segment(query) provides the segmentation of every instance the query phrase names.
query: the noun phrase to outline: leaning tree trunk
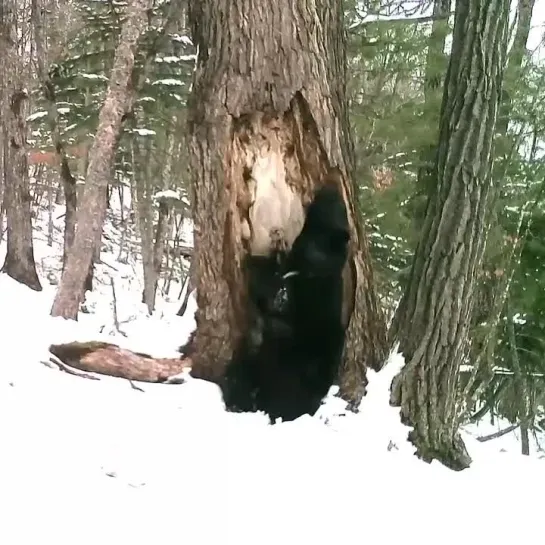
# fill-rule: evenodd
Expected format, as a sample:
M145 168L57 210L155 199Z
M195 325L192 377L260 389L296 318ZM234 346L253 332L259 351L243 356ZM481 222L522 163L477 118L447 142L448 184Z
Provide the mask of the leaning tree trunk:
M77 319L79 306L83 299L85 282L103 228L107 207L107 188L112 176L113 165L123 117L129 102L131 81L138 40L144 29L147 21L146 13L149 6L149 0L135 0L127 6L127 16L123 25L119 43L116 50L112 72L104 104L100 112L98 127L90 153L84 193L77 214L77 228L73 246L68 256L51 312L52 316L60 316L71 319Z
M336 166L340 172L339 183L347 205L352 234L351 255L345 271L345 294L344 317L349 324L340 384L342 395L350 402L357 403L364 392L366 366L380 368L385 356L385 325L377 304L367 242L356 209L356 190L353 182L354 162L345 91L345 41L341 0L277 0L202 0L190 4L190 20L199 54L189 109L189 124L193 189L197 291L197 329L189 348L192 355L194 376L215 380L221 375L237 341L245 328L246 293L241 268L242 255L266 253L274 242L269 235L276 230L289 245L298 234L304 218L303 207Z
M440 124L440 138L434 173L438 184L429 199L422 236L415 254L409 285L393 323L393 336L398 339L407 364L393 383L392 399L400 406L403 421L414 428L409 435L423 460L437 459L453 469L462 469L470 464L470 458L458 433L459 413L457 390L459 367L466 353L475 278L481 262L493 200L494 189L491 174L492 155L491 151L504 69L506 33L510 0L459 0L457 4L452 49L445 87Z
M2 69L0 73L1 100L2 145L4 149L4 171L5 175L4 204L7 222L7 252L4 264L1 270L16 280L37 291L42 289L36 270L33 247L31 212L31 201L28 174L25 103L29 97L23 81L23 66L19 57L16 18L16 3L9 0L0 9L0 46L2 61Z

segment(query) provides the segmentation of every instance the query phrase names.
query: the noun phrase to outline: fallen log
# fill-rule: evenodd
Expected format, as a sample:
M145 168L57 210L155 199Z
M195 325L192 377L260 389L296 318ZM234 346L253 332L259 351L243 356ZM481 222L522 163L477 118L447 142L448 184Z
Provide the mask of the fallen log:
M157 383L166 382L172 377L191 367L191 358L154 358L149 355L130 351L109 343L94 341L90 342L75 342L50 346L49 351L65 365L86 372L90 372L137 381Z

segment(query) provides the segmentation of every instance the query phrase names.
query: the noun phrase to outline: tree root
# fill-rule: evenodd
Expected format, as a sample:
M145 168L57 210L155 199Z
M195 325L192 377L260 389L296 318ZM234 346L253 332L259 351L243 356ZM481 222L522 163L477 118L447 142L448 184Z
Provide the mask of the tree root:
M154 358L146 354L132 352L115 345L103 342L93 341L84 343L76 342L50 346L49 351L66 366L82 371L122 378L132 381L156 383L173 382L179 384L180 380L169 380L185 370L191 368L191 358Z
M446 443L438 444L430 444L429 438L425 439L421 437L413 430L409 434L409 439L417 449L416 455L425 462L430 463L434 460L438 461L448 468L456 471L460 471L468 468L472 461L463 441L458 433L451 440Z

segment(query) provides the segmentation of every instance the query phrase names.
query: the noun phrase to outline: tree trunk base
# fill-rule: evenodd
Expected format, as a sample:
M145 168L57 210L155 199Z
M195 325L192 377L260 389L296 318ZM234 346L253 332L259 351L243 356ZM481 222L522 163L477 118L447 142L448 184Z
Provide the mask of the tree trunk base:
M5 273L13 279L33 290L38 292L42 291L42 286L36 271L33 256L31 264L21 264L19 260L12 258L8 253L4 264L0 271L1 273Z
M408 437L412 444L416 447L417 451L416 455L424 461L430 463L434 460L437 460L448 468L455 471L460 471L469 467L472 461L470 456L460 435L456 434L451 441L437 442L429 440L431 438L425 438L418 434L416 430L412 430ZM437 443L432 445L432 442Z
M84 343L75 342L66 344L52 345L48 348L51 353L67 366L86 372L91 372L136 381L156 383L162 383L167 381L172 377L191 367L191 360L187 358L154 358L146 354L136 353L105 342L92 341Z

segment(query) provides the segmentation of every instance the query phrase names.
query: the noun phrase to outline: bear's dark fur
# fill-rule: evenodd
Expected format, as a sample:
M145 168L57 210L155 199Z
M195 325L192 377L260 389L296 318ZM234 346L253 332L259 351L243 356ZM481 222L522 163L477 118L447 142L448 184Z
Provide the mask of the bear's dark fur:
M346 210L342 197L335 186L326 186L319 189L308 208L303 228L287 255L278 254L267 257L248 257L246 264L250 299L253 307L250 327L228 366L221 386L226 407L230 411L265 411L273 423L278 417L285 421L293 420L305 414L315 414L337 375L342 356L345 334L341 316L343 291L342 273L348 254L349 228Z

